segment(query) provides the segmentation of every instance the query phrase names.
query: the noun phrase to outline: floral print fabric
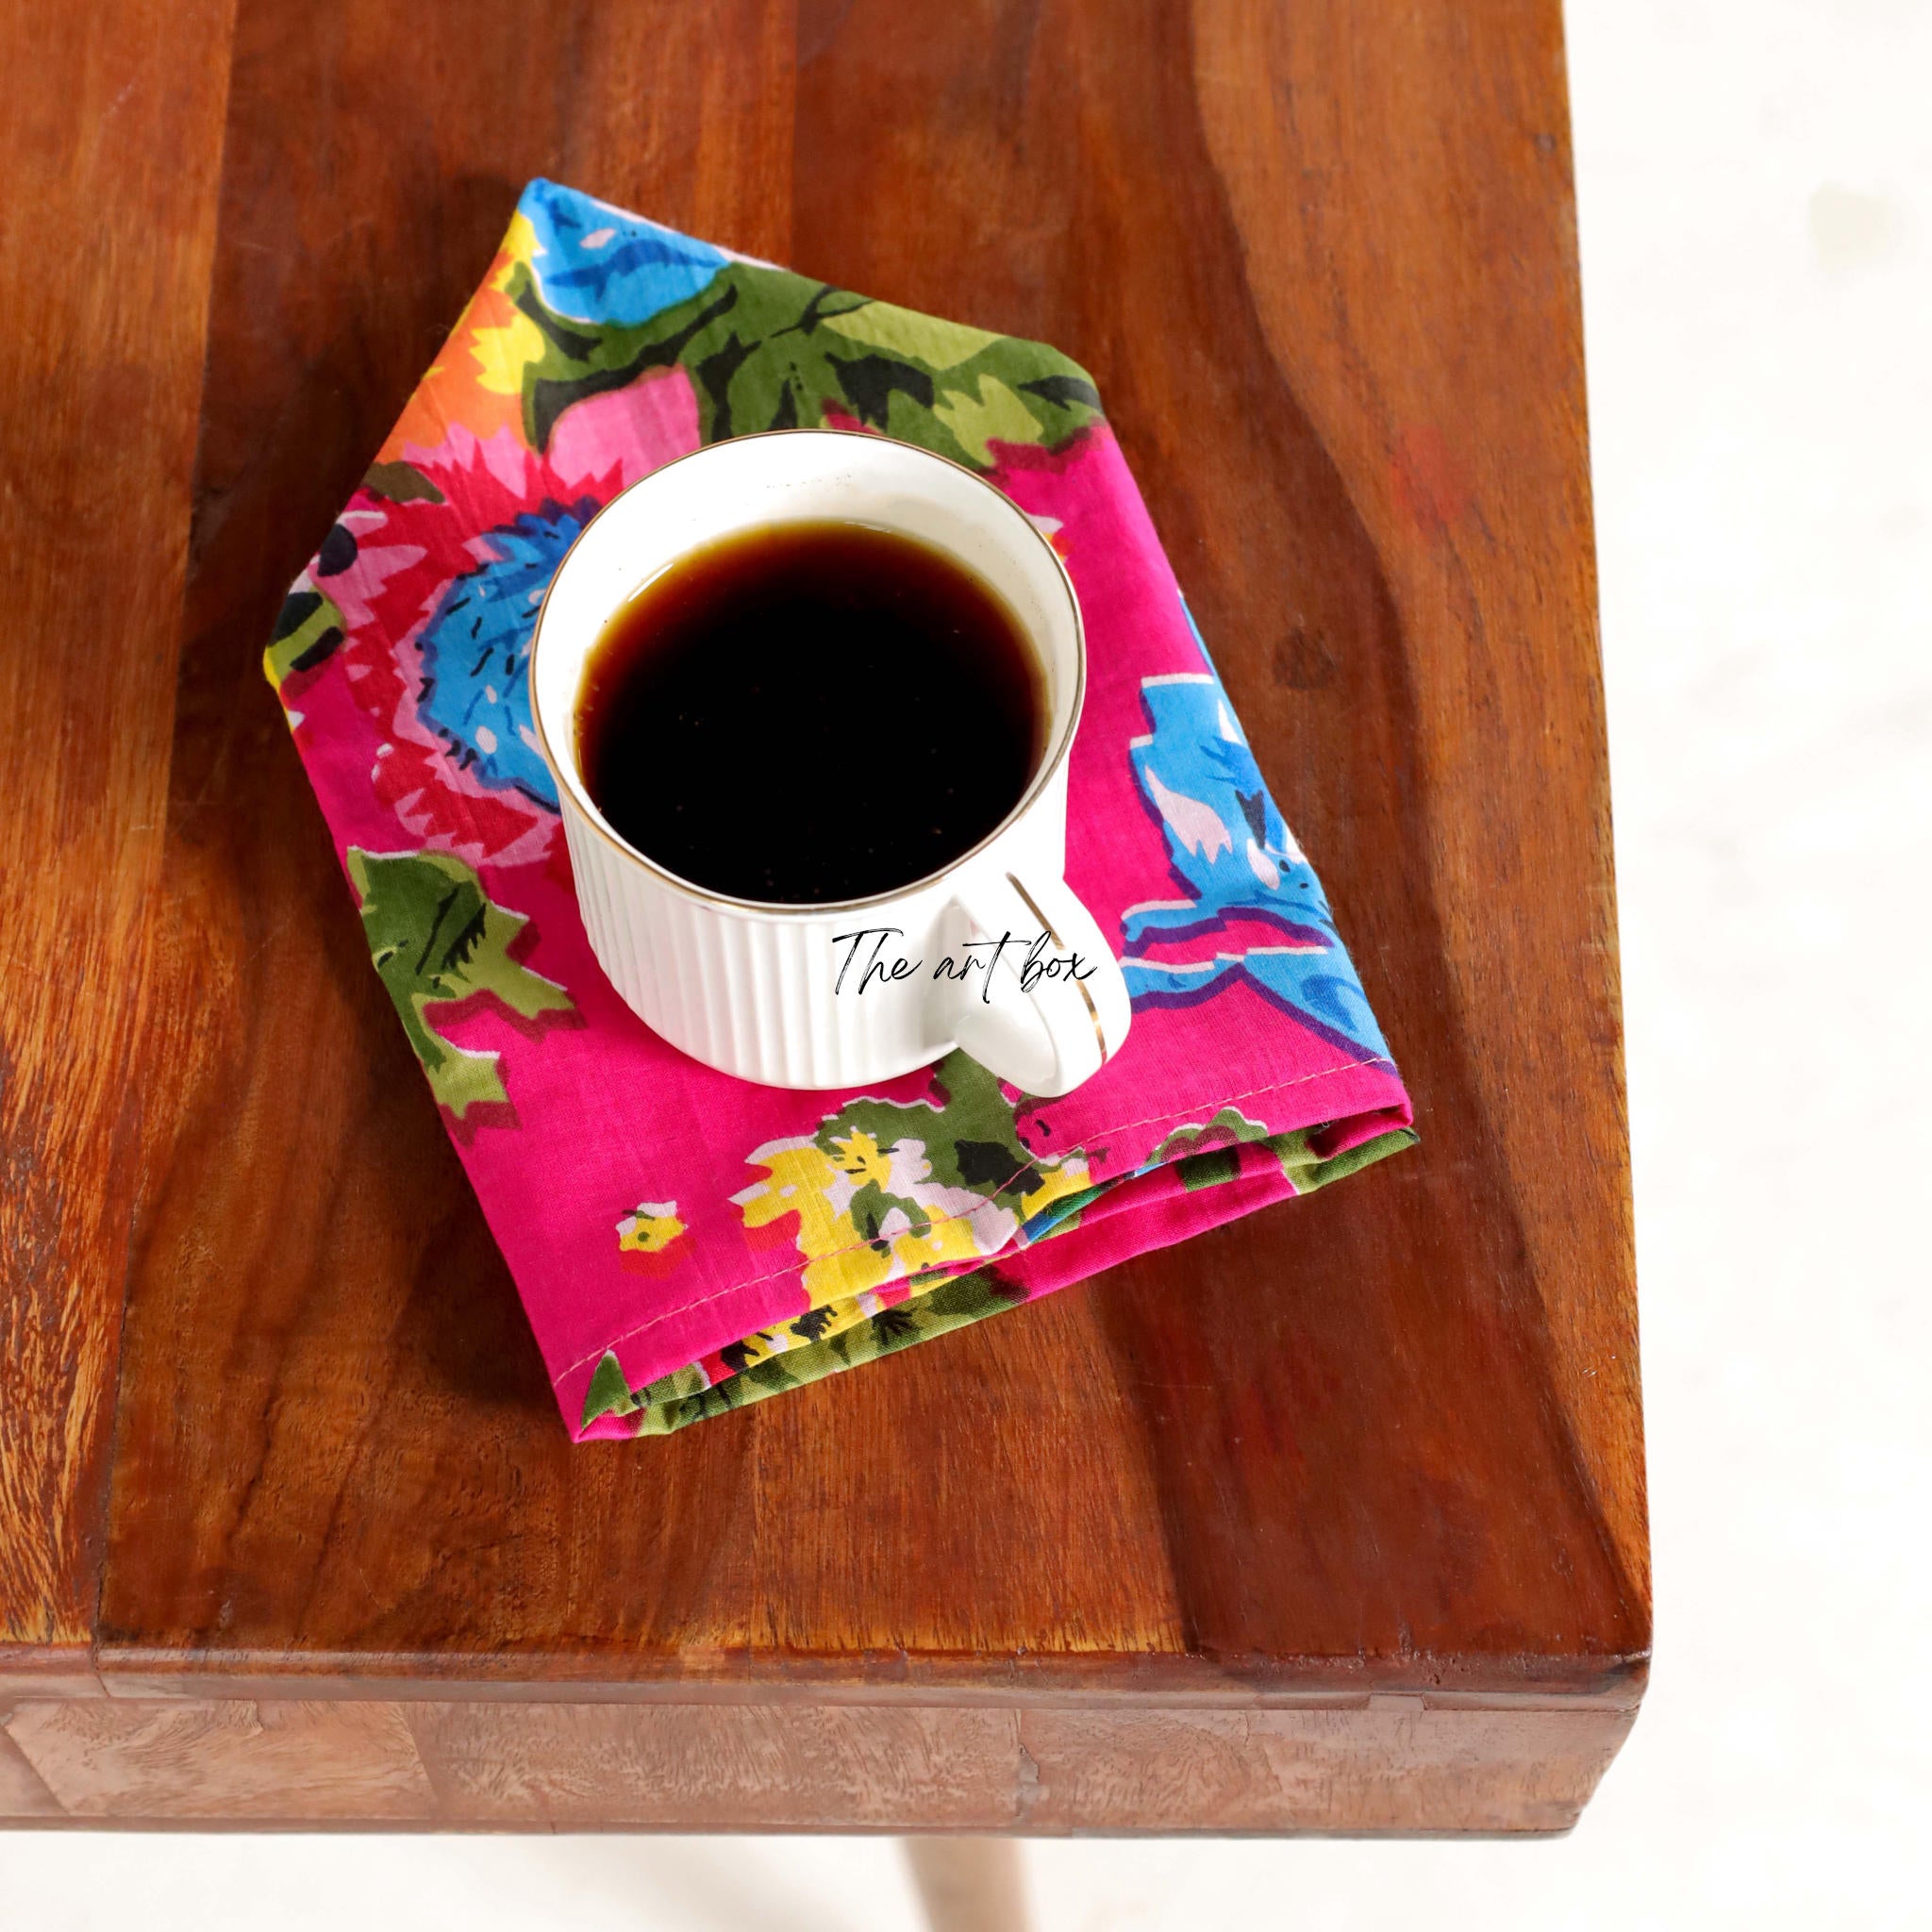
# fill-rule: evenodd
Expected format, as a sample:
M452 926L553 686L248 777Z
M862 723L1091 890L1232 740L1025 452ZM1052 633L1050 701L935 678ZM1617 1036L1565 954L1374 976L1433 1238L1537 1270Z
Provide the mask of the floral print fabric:
M1410 1107L1320 885L1275 804L1189 616L1088 375L1051 348L926 317L734 256L541 180L526 190L485 281L281 612L264 663L331 828L372 956L519 1286L568 1424L579 1438L657 1434L892 1352L1346 1174L1410 1141ZM532 731L525 662L538 603L576 532L620 489L703 442L749 431L822 425L916 441L990 475L1051 536L1080 593L1091 657L1086 714L1070 763L1069 880L1118 944L1138 1016L1124 1052L1075 1094L1042 1102L1005 1087L960 1051L926 1071L847 1095L761 1090L701 1067L654 1037L614 995L592 958L575 908L554 789ZM890 707L855 807L891 808Z

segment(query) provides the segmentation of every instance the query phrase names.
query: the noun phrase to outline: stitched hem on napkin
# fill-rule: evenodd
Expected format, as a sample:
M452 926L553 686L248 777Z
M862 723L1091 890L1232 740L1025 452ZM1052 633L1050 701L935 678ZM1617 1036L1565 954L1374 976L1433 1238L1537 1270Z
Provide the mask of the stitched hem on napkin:
M727 1346L709 1363L692 1363L633 1391L613 1350L606 1352L590 1383L579 1425L579 1437L661 1435L876 1359L904 1347L970 1325L1091 1271L1072 1250L1079 1234L1124 1208L1161 1215L1158 1236L1147 1247L1167 1246L1275 1200L1306 1194L1417 1142L1416 1132L1403 1126L1322 1158L1312 1148L1313 1130L1306 1129L1207 1149L1087 1190L1056 1205L1058 1212L1007 1250L949 1272L935 1270L896 1305L847 1315L838 1329L777 1347L773 1330ZM1038 1253L1049 1241L1058 1253Z

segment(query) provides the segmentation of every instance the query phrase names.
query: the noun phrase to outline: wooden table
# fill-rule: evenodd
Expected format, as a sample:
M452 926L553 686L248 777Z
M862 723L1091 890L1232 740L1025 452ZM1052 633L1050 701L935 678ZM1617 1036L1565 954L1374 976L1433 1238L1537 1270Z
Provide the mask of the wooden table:
M1570 1824L1635 1716L1651 1633L1616 958L1567 108L1557 0L1478 8L1107 0L397 7L16 2L0 246L0 452L7 792L1 822L0 1813L20 1821L536 1826L1551 1831ZM1417 1099L1424 1146L1363 1175L939 1342L660 1441L570 1447L503 1267L379 984L258 658L285 585L323 534L490 258L522 181L539 172L852 288L1058 343L1091 368L1275 791L1321 870Z

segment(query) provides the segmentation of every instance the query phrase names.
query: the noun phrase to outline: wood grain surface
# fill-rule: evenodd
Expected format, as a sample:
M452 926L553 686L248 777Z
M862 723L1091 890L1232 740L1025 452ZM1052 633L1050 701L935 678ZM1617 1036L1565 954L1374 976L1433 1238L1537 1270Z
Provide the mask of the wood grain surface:
M1352 1711L873 1706L781 1702L649 1706L453 1701L108 1699L26 1706L0 1726L0 1746L32 1761L34 1823L491 1829L843 1829L1061 1833L1077 1830L1541 1832L1571 1824L1626 1730L1630 1713L1601 1707L1429 1711L1419 1699L1389 1698Z
M9 992L6 1153L40 1222L8 1228L8 1426L0 1517L33 1556L0 1557L0 1629L23 1642L87 1644L108 1700L57 1699L19 1660L0 1782L75 1817L1008 1828L1560 1829L1634 1716L1649 1644L1649 1597L1610 860L1566 101L1556 0L1475 9L1063 3L343 6L328 13L241 0L228 39L217 226L190 210L217 147L207 130L125 244L171 358L117 503L25 563L35 621L0 675L40 679L39 715L95 734L111 795L86 815L75 769L51 774L5 883L41 932L25 971L85 943L103 1012L73 1024L70 985ZM1058 344L1091 368L1276 797L1319 868L1417 1102L1424 1146L1383 1167L938 1342L658 1441L570 1447L509 1282L366 954L323 825L258 664L275 611L488 263L523 180L538 172L847 287ZM19 386L57 379L79 399L20 459L68 463L126 361L54 367L7 371L10 466ZM102 1431L125 1276L111 1471ZM179 483L198 391L192 525ZM96 300L72 262L61 301Z
M28 1650L36 1666L71 1672L91 1642L101 1553L100 1511L145 1086L160 1074L147 1014L192 462L207 321L230 19L225 0L108 0L108 5L8 7L17 70L0 136L0 713L8 722L6 809L0 812L0 1676Z

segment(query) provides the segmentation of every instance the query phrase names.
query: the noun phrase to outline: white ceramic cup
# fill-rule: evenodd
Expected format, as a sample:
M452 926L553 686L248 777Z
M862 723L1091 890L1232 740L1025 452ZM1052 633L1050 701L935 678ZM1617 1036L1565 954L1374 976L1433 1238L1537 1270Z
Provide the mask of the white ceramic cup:
M1023 1091L1045 1097L1071 1091L1118 1051L1129 1029L1130 1005L1118 964L1097 924L1063 882L1068 754L1080 716L1087 675L1083 627L1072 584L1051 545L1009 498L976 474L917 447L865 434L804 429L731 439L665 466L618 495L584 529L558 570L541 608L527 668L538 736L557 784L580 908L594 953L618 992L653 1030L697 1059L743 1079L784 1087L832 1088L879 1081L932 1062L958 1045ZM590 796L576 752L575 709L587 657L614 612L641 588L692 550L746 529L824 519L854 522L913 538L968 567L1006 603L1041 662L1049 714L1043 753L1029 787L995 830L941 870L891 891L840 904L791 905L740 900L682 879L617 836ZM875 753L883 776L895 755L887 727Z

